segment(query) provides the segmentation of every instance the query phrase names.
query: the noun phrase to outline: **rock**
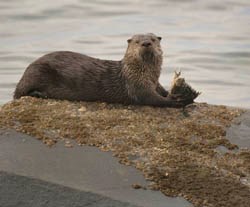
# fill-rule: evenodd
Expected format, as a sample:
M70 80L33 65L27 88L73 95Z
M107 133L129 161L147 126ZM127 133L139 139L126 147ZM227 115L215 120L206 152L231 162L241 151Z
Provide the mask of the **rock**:
M239 149L232 154L230 150L235 148L235 144L231 143L226 136L226 130L231 124L235 118L243 114L245 110L223 106L218 106L201 103L196 103L185 108L188 117L184 114L182 109L135 106L125 106L117 104L111 104L79 102L59 101L27 97L4 104L0 112L0 127L10 128L27 133L39 139L49 146L56 144L56 140L65 139L65 147L72 147L73 140L80 144L98 147L107 151L112 151L121 163L133 166L142 171L145 177L153 183L149 188L162 191L166 195L176 196L180 194L197 206L205 202L207 206L231 206L235 203L240 206L248 206L250 202L248 180L240 180L238 176L248 178L250 174L250 149ZM220 146L229 150L216 156ZM137 159L130 160L135 154ZM134 187L138 189L140 185L135 184Z

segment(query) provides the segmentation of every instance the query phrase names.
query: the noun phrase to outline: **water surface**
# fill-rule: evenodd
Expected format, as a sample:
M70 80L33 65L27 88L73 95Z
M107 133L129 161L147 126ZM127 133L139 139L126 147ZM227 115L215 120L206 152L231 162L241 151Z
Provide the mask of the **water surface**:
M40 56L46 53L59 50L70 50L101 58L118 60L122 58L127 46L126 40L135 33L153 32L162 37L162 45L164 52L164 61L162 74L160 80L164 86L169 87L174 71L180 68L187 81L196 89L203 92L197 100L217 104L223 104L250 108L250 25L250 1L246 0L212 0L208 1L202 0L156 0L152 1L134 0L121 1L109 0L94 0L90 1L78 0L56 0L52 1L48 0L39 1L27 0L9 0L0 2L0 105L11 100L15 86L28 64Z

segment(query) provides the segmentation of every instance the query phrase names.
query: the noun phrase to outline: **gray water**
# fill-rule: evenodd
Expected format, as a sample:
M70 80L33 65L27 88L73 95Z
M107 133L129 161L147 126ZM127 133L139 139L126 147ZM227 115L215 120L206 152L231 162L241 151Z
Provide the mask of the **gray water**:
M163 69L160 81L164 86L169 87L174 71L180 68L184 77L195 88L203 93L196 101L250 108L250 25L250 0L156 0L152 1L136 0L117 1L113 0L94 0L90 1L78 0L0 0L0 105L11 100L14 88L28 64L40 56L46 53L59 50L70 50L101 58L118 60L122 58L127 46L126 40L135 33L141 33L152 32L162 37L162 46L164 53L164 60Z

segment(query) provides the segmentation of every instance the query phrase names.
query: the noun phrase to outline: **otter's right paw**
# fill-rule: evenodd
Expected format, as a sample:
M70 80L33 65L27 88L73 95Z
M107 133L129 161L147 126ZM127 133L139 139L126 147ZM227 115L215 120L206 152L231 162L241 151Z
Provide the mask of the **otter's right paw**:
M193 103L193 99L189 99L191 98L187 99L183 98L181 96L173 95L175 96L171 95L170 95L166 98L170 101L171 101L171 107L178 108L183 108L188 105Z

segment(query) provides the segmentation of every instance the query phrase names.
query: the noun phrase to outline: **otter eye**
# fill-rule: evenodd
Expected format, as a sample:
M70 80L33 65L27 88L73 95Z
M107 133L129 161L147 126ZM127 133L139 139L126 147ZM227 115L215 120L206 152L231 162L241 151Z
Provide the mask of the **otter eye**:
M138 41L137 39L136 44L139 44L139 40Z
M127 41L129 44L132 40L133 39L128 39Z
M157 39L151 38L152 42L155 42L156 40Z
M158 35L157 39L160 41L162 38L163 37L159 37Z

